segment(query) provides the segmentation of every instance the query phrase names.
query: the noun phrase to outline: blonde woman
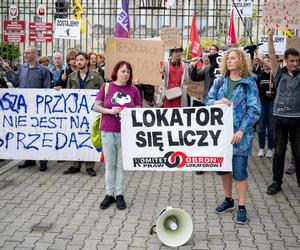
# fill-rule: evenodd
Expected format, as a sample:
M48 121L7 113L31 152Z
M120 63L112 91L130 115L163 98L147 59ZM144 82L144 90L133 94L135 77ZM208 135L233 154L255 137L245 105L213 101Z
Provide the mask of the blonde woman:
M236 224L246 224L248 220L245 206L247 190L247 177L248 155L250 155L253 141L253 126L259 118L261 107L258 92L257 85L251 73L251 69L250 62L246 54L243 50L233 49L225 53L221 66L221 72L222 76L215 80L213 85L210 90L206 99L206 105L216 105L220 104L233 105L233 116L234 134L232 139L233 149L232 172L218 172L221 177L225 196L225 200L215 209L215 213L224 213L234 209L234 201L232 198L232 193L233 179L235 181L238 197L238 203L239 205L236 220Z

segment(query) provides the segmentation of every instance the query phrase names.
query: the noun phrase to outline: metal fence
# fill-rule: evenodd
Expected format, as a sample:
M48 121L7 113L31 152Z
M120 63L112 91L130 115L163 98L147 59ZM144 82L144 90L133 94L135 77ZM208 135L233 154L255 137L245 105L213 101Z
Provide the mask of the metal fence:
M182 45L185 47L189 39L189 32L192 16L195 15L199 36L205 40L211 39L216 40L221 44L225 45L227 40L227 34L231 5L231 1L225 0L177 0L175 6L167 9L164 0L129 0L129 12L132 38L154 38L159 36L159 32L162 27L170 26L179 28L181 32ZM84 9L84 17L86 20L86 33L81 35L81 40L68 40L54 39L52 43L45 43L37 42L33 44L37 47L42 55L51 56L54 51L60 51L64 54L69 48L76 48L86 51L104 51L106 38L113 36L114 29L116 24L118 10L121 4L121 0L80 0ZM0 5L0 17L1 21L0 26L1 38L3 35L3 21L9 19L8 11L10 5L16 5L19 10L18 20L25 20L28 28L28 22L50 22L55 23L55 17L72 18L72 0L1 0ZM246 29L255 41L261 31L259 28L259 20L261 16L261 10L263 1L255 0L253 3L253 18L244 18L245 27L239 18L235 18L237 37L246 36ZM41 3L46 7L47 15L43 18L37 17L36 10ZM31 44L28 40L28 35L25 44L20 44L22 48Z

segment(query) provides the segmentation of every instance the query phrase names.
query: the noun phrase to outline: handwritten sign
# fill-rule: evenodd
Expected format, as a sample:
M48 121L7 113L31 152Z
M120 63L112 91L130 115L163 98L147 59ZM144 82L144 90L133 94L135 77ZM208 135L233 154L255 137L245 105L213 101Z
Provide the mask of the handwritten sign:
M181 47L180 36L180 32L178 28L174 27L165 27L160 30L160 36L163 43L164 48L167 49L179 48Z
M70 40L80 40L80 22L79 20L67 19L56 19L55 32L55 38Z
M133 76L138 79L140 83L154 85L161 85L162 77L160 73L160 64L163 60L164 49L161 41L152 41L136 39L124 39L108 38L106 45L106 55L108 55L106 60L105 79L111 79L111 74L113 69L115 65L118 61L123 60L127 61L132 64L133 70Z
M232 171L232 152L233 148L231 142L233 131L233 115L232 106L220 105L194 108L150 109L124 109L121 114L122 118L121 129L124 169L129 170L175 171Z
M97 94L97 90L68 90L66 89L59 91L48 89L0 89L0 159L22 159L45 160L95 161L99 159L99 155L91 143L89 132L92 122L96 119L96 114L92 109Z
M285 29L285 28L292 29L299 29L300 27L300 17L299 13L300 7L300 0L274 0L276 1L272 1L264 2L263 9L263 16L262 20L263 24L266 28Z
M237 0L239 1L235 1L232 7L234 8L234 17L239 17L239 13L241 16L242 17L252 17L252 14L253 4L251 0ZM238 9L238 13L237 11Z
M278 55L283 55L285 50L286 50L286 36L274 36L273 40L274 42L275 54ZM264 43L260 46L259 45L259 50L260 54L268 54L268 36L261 36L260 39L260 43Z

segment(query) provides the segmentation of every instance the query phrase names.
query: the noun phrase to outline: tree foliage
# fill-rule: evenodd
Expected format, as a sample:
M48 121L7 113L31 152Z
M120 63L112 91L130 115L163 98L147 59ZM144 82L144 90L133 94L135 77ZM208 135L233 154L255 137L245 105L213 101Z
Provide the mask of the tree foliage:
M15 60L15 59L19 59L19 58L21 55L19 44L10 43L6 43L0 42L0 55L2 59L7 60L11 62Z

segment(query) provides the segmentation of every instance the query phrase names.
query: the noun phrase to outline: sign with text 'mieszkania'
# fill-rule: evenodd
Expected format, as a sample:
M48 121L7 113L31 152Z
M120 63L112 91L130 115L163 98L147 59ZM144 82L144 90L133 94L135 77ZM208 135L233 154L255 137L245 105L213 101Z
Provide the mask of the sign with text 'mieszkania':
M50 89L0 89L0 159L21 159L44 160L61 160L84 161L98 161L99 154L91 143L89 130L96 117L93 107L98 90L68 90L66 89L58 91Z
M122 121L121 125L123 164L125 170L178 171L232 171L232 158L233 148L231 142L233 135L233 113L232 108L224 105L212 106L193 108L146 109L124 109L121 114Z

